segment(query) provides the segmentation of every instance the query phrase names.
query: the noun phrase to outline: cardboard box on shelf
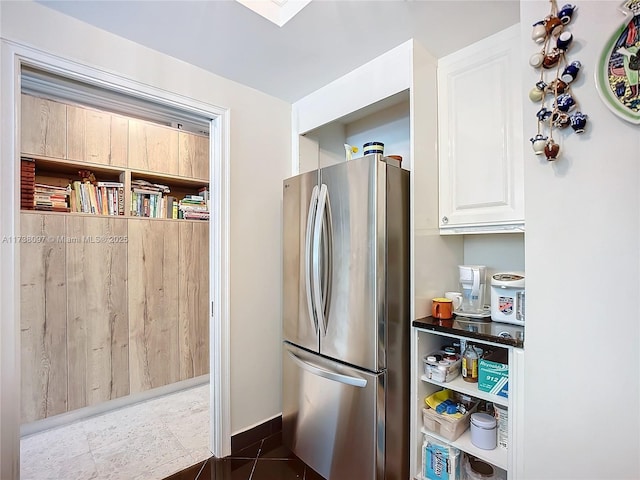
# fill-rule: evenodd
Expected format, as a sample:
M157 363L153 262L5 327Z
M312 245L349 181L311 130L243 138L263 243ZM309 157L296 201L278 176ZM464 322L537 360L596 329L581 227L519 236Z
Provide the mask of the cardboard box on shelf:
M508 375L509 373L507 352L499 350L493 353L484 358L480 359L478 366L478 390L504 397L508 397Z

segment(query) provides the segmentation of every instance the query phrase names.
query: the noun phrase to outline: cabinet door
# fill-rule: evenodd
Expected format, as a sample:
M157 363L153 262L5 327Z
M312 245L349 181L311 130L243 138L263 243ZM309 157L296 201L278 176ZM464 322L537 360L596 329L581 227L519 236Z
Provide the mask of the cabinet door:
M67 291L68 333L69 410L97 404L129 394L127 286L127 221L123 219L87 217L83 216L68 216L66 224Z
M67 159L72 160L83 161L97 164L126 167L127 163L128 135L128 119L100 111L69 105L67 109L66 131L67 139Z
M440 60L438 67L439 156L440 225L442 233L461 227L485 229L494 227L497 231L524 226L523 160L522 131L522 87L518 68L520 45L519 26L517 25ZM464 228L458 231L464 233Z
M66 106L60 103L23 94L21 98L21 153L60 158L65 158L67 148L65 131L66 127Z
M184 221L179 223L179 242L181 247L179 254L179 283L178 290L180 295L179 318L180 379L182 380L199 376L209 372L209 241L209 222Z
M65 216L40 214L20 214L22 238L42 241L20 242L20 264L21 366L21 422L26 423L41 419L67 411L67 315L66 300L67 296L65 246Z
M129 275L128 279L129 331L129 355L130 389L131 393L144 391L179 381L179 330L178 326L179 302L179 222L139 219L128 219L128 257Z
M179 132L179 175L187 177L202 179L208 181L209 175L209 139L203 136L191 134L186 132Z
M67 158L71 160L75 160L106 165L110 164L110 139L111 119L109 114L104 112L68 105L67 108Z
M120 167L126 167L128 160L128 147L129 125L129 119L115 115L112 115L110 119L110 132L111 136L110 145L110 165Z
M179 174L178 161L178 131L146 122L135 120L129 120L129 157L128 164L129 168L166 174Z

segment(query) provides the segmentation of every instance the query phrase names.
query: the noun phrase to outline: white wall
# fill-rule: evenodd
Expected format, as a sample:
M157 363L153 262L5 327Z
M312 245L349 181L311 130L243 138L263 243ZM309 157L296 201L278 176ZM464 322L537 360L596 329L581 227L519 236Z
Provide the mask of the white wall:
M524 472L527 479L640 479L640 443L639 390L640 372L639 295L640 291L639 258L640 127L618 119L601 101L595 88L594 75L599 55L606 41L623 20L618 1L578 2L578 9L569 27L575 38L568 57L582 61L583 68L572 90L583 112L589 115L589 126L582 136L569 132L561 135L561 158L554 164L533 155L529 142L525 145L526 261L527 318L525 350ZM524 135L527 139L536 133L535 112L539 108L527 99L527 92L539 78L539 72L528 66L528 56L541 49L530 38L531 30L525 27L522 34L523 58ZM521 21L524 26L531 25L548 14L550 5L547 0L521 2Z
M2 38L26 45L158 88L230 110L230 284L231 426L232 432L240 431L281 413L280 383L281 297L281 181L289 174L290 156L291 106L287 103L93 27L32 2L1 2L0 6ZM2 209L18 209L17 205L2 203ZM3 131L2 141L10 140L12 133ZM14 158L2 158L2 162L14 162ZM2 178L3 185L12 179Z
M487 269L486 273L485 304L490 303L491 295L491 275L500 272L525 272L525 287L526 285L526 278L524 241L525 233L502 233L500 234L476 234L464 236L464 264L486 265Z

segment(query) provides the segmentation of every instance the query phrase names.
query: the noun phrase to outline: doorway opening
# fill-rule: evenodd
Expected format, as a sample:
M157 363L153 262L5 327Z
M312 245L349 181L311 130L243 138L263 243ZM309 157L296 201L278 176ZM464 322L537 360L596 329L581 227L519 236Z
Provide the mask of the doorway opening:
M146 427L146 447L150 447L149 434L164 443L175 440L193 463L211 452L224 455L230 440L223 419L228 417L228 391L222 391L225 347L219 349L225 326L226 285L224 263L226 216L225 194L227 122L224 110L66 62L14 47L18 81L14 89L17 138L13 157L17 164L36 163L33 180L19 168L14 169L22 190L16 196L24 204L24 182L39 183L38 199L32 190L34 209L15 204L14 238L42 239L17 246L15 266L20 285L14 292L14 330L19 332L18 351L21 367L21 381L6 386L20 392L11 408L18 416L23 443L34 445L55 429L84 430L94 461L101 430L111 448L116 447L112 434L118 426L133 427L134 419ZM115 156L110 142L116 130L126 124L146 131L145 142L150 146L148 126L154 124L185 138L184 144L193 147L195 137L211 139L207 149L207 178L125 164L102 163L96 158L69 158L68 143L75 143L90 152L106 143L93 133L109 125L108 162ZM45 134L45 144L52 139L51 110L42 103L64 110L61 135L66 143L63 155L47 150L33 152L25 149L24 106L36 98L37 131ZM200 182L207 186L208 205L216 224L188 218L175 200L184 219L159 218L155 215L168 214L168 193L196 197L205 192L195 189ZM138 179L158 186L165 180L171 188L142 198L154 202L151 215L134 218L133 199ZM74 181L85 184L84 174L94 188L87 203L100 212L70 209ZM96 203L93 195L117 196L118 182L122 184L125 214L107 214L110 203ZM176 417L179 410L195 418L194 411L202 414L189 431L182 420L180 430L172 430L164 420ZM69 180L65 211L43 189L42 185L64 189L65 177L80 176ZM157 285L157 271L165 272L167 264L177 264L177 276ZM55 445L80 460L87 450L75 450L55 435ZM133 430L125 430L121 447L131 452ZM74 124L86 135L81 143L67 134ZM180 248L180 239L202 240L197 248ZM102 429L89 430L85 423L89 418L102 421ZM183 469L175 456L166 458L166 468ZM193 310L203 310L204 324L191 321ZM206 268L180 270L181 260L192 266L204 263ZM177 241L176 258L158 243L172 249L171 241ZM180 311L180 291L184 293L187 314ZM188 441L204 437L204 449ZM133 136L127 131L125 145L130 148ZM52 453L50 443L39 451ZM110 468L108 460L94 467ZM169 297L158 301L160 289ZM120 421L115 421L115 413L124 413ZM140 457L132 456L132 463L140 463ZM157 343L169 339L167 346Z

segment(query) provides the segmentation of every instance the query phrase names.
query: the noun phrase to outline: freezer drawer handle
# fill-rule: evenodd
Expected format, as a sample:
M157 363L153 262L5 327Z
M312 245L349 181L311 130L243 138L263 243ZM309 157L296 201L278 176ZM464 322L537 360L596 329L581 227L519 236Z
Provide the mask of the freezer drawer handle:
M363 388L367 385L367 380L362 378L345 375L330 371L319 367L301 359L291 352L287 352L294 361L299 364L300 367L315 375L323 377L333 381L339 382L345 384Z

